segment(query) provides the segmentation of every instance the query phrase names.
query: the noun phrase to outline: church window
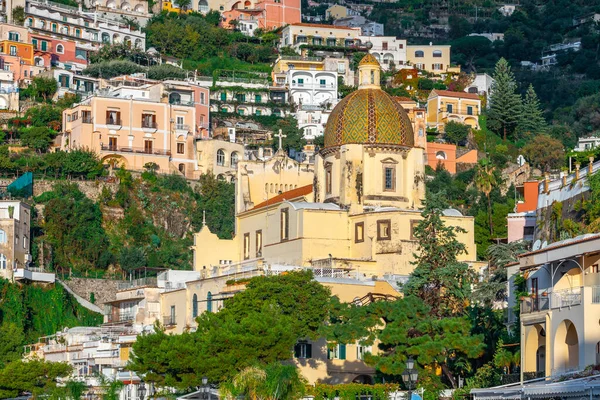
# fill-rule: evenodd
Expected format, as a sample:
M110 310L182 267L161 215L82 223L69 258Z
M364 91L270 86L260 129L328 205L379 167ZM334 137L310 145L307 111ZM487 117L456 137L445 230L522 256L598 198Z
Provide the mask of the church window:
M289 240L289 210L290 209L286 208L281 210L280 225L281 223L280 229L280 233L281 241L284 241Z
M378 220L377 223L377 240L379 241L386 240L390 240L391 238L391 220L387 219L389 220Z
M0 254L0 269L6 269L7 267L7 258L4 254Z
M395 167L391 166L384 166L384 191L395 191L395 179L396 181Z
M325 171L326 177L325 182L326 194L331 194L332 192L332 171L331 166L327 166Z
M355 243L359 243L364 242L364 222L359 222L355 224Z
M370 75L371 79L369 80L371 80L371 84L375 84L375 73L374 71L370 71Z
M256 257L262 257L262 230L257 230L256 233Z
M416 236L415 235L415 230L418 225L421 222L418 220L411 220L410 223L410 239L413 240L417 240Z
M192 314L193 318L196 318L198 315L198 299L197 294L195 294L193 295L192 308Z
M244 260L246 260L250 258L250 235L249 233L245 233L244 236Z
M225 154L223 150L221 149L220 148L217 152L217 165L220 166L224 166L225 164Z

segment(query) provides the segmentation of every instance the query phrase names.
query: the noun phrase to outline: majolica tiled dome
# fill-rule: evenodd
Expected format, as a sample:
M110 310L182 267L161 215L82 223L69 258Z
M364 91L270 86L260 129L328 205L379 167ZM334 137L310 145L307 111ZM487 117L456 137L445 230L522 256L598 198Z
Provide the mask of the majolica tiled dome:
M324 133L324 148L348 144L388 144L410 146L414 146L414 136L411 122L402 106L381 89L360 88L350 94L338 103L330 115Z

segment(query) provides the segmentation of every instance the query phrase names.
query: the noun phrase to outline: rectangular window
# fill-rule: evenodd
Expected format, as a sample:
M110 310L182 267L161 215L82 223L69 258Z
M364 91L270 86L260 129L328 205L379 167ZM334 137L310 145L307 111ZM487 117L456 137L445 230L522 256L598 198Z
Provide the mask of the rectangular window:
M389 240L391 239L391 220L387 219L389 220L378 220L377 223L377 239L378 241Z
M467 106L467 115L473 115L473 107L471 106Z
M395 189L395 167L387 166L385 167L384 168L384 191L394 191Z
M120 117L121 113L118 111L107 110L109 111L106 111L106 124L109 125L121 125L121 122Z
M312 346L311 344L304 341L301 341L294 346L294 357L298 359L308 359L312 358Z
M364 242L364 222L359 222L355 224L355 243L359 243Z
M200 103L204 105L205 103L205 95L204 93L200 93Z
M255 103L261 103L262 101L262 96L257 94L256 96L255 94Z
M148 154L152 154L153 152L153 141L151 140L145 140L144 143L144 152Z
M227 100L227 96L226 92L222 92L221 94L220 92L220 99L221 101L225 101Z
M109 137L109 150L112 151L116 151L117 149L117 137Z
M384 50L388 50L388 43L386 42L382 42L382 49Z
M176 321L175 307L174 305L170 307L170 325L175 325Z
M260 116L262 115L262 111L260 110L255 110L255 114L256 116Z
M256 257L262 257L262 230L257 230L256 233Z
M79 29L75 29L75 36L79 38L81 35L81 30Z
M236 94L236 100L239 102L244 102L246 101L246 97L245 94Z
M451 104L447 104L446 109L446 110L448 113L452 113L453 111L453 105Z
M298 81L298 86L303 86L304 84L304 80L303 78L299 78Z
M82 122L88 124L92 123L91 111L82 111Z
M339 344L332 348L328 348L328 359L336 359L345 360L346 358L346 345L344 344Z
M142 127L145 128L156 128L156 114L145 113L143 114L142 115Z
M184 154L184 143L177 143L177 154Z
M367 353L371 353L372 351L371 346L367 346L359 345L357 343L356 349L357 347L357 357L356 355L357 360L364 360L364 355Z
M38 40L36 39L32 39L32 44L35 50L39 49L38 48Z
M15 46L10 46L10 55L12 56L16 56L17 54L17 47Z
M591 266L592 270L592 274L593 273L597 274L599 272L599 268L598 264L595 264Z
M281 241L284 241L289 240L289 210L290 209L286 208L281 210L280 221L280 233Z
M41 41L41 50L43 51L47 51L48 49L48 42L46 41Z
M531 289L532 307L533 311L539 311L538 296L538 278L532 278L531 281Z
M248 260L250 257L250 235L249 233L245 233L244 236L244 260Z
M534 235L534 233L535 227L531 226L533 227L524 227L523 232L524 236L529 236Z
M320 87L325 87L326 85L326 80L324 79L320 79Z

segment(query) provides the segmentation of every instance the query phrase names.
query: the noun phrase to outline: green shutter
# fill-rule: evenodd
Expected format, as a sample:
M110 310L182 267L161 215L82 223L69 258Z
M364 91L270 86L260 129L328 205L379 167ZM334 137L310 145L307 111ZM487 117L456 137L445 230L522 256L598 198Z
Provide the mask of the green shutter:
M339 359L344 360L346 359L346 345L344 344L339 344Z
M257 103L261 103L262 97L261 99L261 95L256 95L255 98L255 102Z
M300 356L300 344L296 344L294 347L294 358L299 358Z
M306 345L306 358L312 358L312 344L308 343Z
M42 41L41 44L41 49L42 51L46 51L47 49L47 43L46 41Z

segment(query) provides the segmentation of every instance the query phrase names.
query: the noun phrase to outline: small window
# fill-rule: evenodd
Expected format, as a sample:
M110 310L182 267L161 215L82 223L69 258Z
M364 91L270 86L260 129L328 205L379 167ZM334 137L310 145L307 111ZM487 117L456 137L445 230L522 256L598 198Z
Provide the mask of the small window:
M213 311L212 302L212 296L211 292L208 292L207 295L207 310L208 312L212 312Z
M377 239L378 241L389 240L391 239L391 220L387 219L389 220L381 220L377 221Z
M63 54L64 52L64 46L62 44L58 44L56 48L56 52L60 54Z
M5 231L0 229L0 244L5 244L7 241L7 236Z
M410 223L410 239L413 240L417 240L416 236L415 235L416 229L420 222L421 221L415 220L411 220Z
M118 111L112 111L110 110L106 112L106 124L109 125L121 125L120 114L122 114Z
M359 222L355 224L355 243L359 243L364 242L364 222Z
M239 157L237 152L232 152L230 159L232 169L233 168L237 168Z
M281 210L280 223L281 224L280 229L280 233L281 241L284 241L289 240L289 210L290 209L286 208Z
M196 318L198 315L198 298L197 294L195 294L193 295L192 306L192 314L193 318Z
M16 56L17 54L17 47L15 46L10 46L10 55L12 56ZM41 42L44 43L46 42Z
M262 101L262 96L258 94L256 95L255 96L255 103L261 103Z
M446 109L446 110L448 113L452 113L453 111L453 105L451 104L447 104Z
M535 227L531 226L529 227L524 227L523 232L524 236L529 236L534 235L534 233Z
M184 154L184 143L177 143L177 154Z
M467 106L467 115L474 115L473 112L473 106Z
M442 57L442 51L438 50L434 50L436 51L433 51L433 57L439 58Z
M19 41L20 37L19 33L15 32L9 32L9 40L12 41Z
M372 351L371 346L356 345L357 351L357 360L364 360L364 355L367 353L371 353Z
M597 274L599 271L599 265L597 264L595 264L591 266L592 272L593 273Z
M205 104L205 95L204 93L200 93L200 102L201 104Z
M346 358L346 345L344 344L339 344L332 348L328 348L328 359L336 359L345 360Z
M257 230L256 233L256 257L262 257L262 230Z
M326 188L326 194L331 194L332 192L332 168L330 164L328 167L327 166L325 172L326 178L325 186Z
M416 50L414 54L416 58L423 58L424 56L424 52L420 50Z
M7 269L7 258L4 254L0 254L0 269Z
M227 93L225 92L221 92L220 95L220 100L222 101L226 101L227 99Z
M250 235L249 233L245 233L244 236L244 260L248 260L250 257Z
M312 346L309 342L301 341L294 346L294 357L298 359L308 359L312 358Z

